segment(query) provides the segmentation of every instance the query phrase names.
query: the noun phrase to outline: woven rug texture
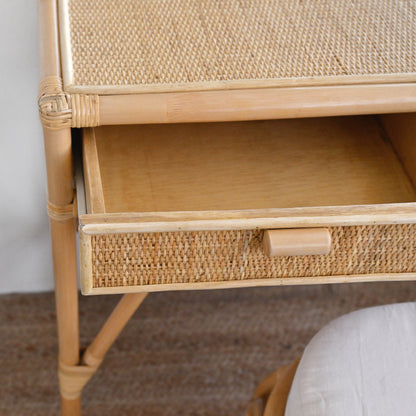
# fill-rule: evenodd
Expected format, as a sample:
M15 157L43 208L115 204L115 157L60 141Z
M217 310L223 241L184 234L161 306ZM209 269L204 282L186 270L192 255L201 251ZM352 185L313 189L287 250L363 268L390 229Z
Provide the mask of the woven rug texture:
M416 300L416 282L395 282L305 287L283 287L151 294L136 313L106 357L101 368L87 386L83 396L83 416L161 416L193 415L216 416L243 415L247 403L256 385L265 375L299 356L310 339L327 322L347 312L368 306ZM6 295L0 297L0 416L46 416L59 414L59 406L56 371L56 358L57 350L53 293L24 295ZM86 347L118 300L118 296L80 297L81 344Z

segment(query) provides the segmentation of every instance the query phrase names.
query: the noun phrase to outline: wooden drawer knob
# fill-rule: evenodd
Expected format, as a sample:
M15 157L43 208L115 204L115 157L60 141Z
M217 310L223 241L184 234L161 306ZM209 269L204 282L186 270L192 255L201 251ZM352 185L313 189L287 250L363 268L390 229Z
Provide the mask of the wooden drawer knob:
M265 252L269 257L280 256L318 255L324 255L329 253L331 245L331 236L329 230L325 228L305 228L303 229L288 229L268 230L264 231L263 244Z

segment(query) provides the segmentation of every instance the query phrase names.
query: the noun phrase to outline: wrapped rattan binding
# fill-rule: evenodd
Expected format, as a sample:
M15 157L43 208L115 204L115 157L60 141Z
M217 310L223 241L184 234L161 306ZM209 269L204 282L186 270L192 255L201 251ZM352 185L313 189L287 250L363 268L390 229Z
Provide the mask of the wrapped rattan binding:
M79 365L75 366L67 365L61 362L60 361L58 371L58 375L60 386L60 392L62 397L68 400L74 400L79 398L81 394L83 388L98 369L99 363L95 366Z
M39 92L39 100L38 98L39 113L42 124L46 129L56 130L64 128L71 127L72 123L72 113L69 96L63 92L61 79L56 76L50 76L40 81Z
M55 221L62 222L75 218L77 218L77 208L76 197L75 195L73 203L62 206L56 205L49 201L48 200L47 206L47 210L49 218Z
M61 78L57 76L50 76L45 78L40 82L38 103L40 118L43 126L47 129L52 130L56 130L73 127L77 128L84 127L95 127L99 125L99 95L68 94L64 92Z

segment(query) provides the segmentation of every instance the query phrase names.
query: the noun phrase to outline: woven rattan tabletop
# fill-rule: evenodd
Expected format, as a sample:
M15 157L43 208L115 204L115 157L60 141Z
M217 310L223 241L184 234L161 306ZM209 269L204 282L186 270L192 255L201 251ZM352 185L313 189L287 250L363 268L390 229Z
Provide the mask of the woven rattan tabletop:
M338 84L416 81L416 0L150 0L60 0L60 26L65 90L69 92L92 92L106 94L219 89L324 84Z

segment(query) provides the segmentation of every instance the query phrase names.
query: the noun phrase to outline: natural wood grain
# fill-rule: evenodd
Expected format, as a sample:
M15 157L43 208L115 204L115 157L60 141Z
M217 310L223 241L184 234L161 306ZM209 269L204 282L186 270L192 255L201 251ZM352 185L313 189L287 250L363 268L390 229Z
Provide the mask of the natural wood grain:
M288 397L289 395L292 384L300 359L299 357L292 363L286 366L281 367L276 374L276 382L268 397L263 416L284 416Z
M242 81L213 81L206 83L179 84L172 89L172 85L167 85L155 91L155 85L142 85L139 90L136 86L128 85L119 85L115 86L107 85L74 85L71 80L72 72L70 68L64 68L65 91L72 94L98 94L102 97L103 96L141 95L176 94L188 93L192 95L201 92L224 91L244 91L249 90L259 92L266 89L303 88L309 89L319 94L319 87L330 87L341 88L345 86L358 87L376 85L380 86L399 85L405 83L412 83L415 79L414 73L406 74L389 74L365 76L357 75L344 75L341 80L339 76L329 76L310 78L278 78L266 81L253 79ZM60 17L63 24L60 30L61 33L65 33L68 28L68 24L65 20L67 16ZM63 44L64 52L60 53L70 53L69 44ZM71 56L61 58L71 60Z
M88 365L94 367L100 364L108 350L117 338L131 317L147 296L146 292L137 294L130 294L124 295L103 326L97 335L94 340L86 350L82 358L83 362Z
M62 398L61 401L61 415L64 416L80 416L81 414L81 407L80 398L78 399L70 400Z
M92 275L92 256L91 237L82 232L80 228L79 237L80 259L80 273L81 293L84 294L90 293L92 288L92 279L88 277Z
M95 131L106 213L134 212L199 211L259 209L416 202L415 190L389 143L383 137L377 121L372 117L335 118L231 123L100 127ZM98 199L99 187L88 190L94 199Z
M68 79L72 78L72 57L71 48L68 42L64 41L69 36L70 26L69 18L66 12L65 8L60 0L55 0L58 4L58 12L59 24L56 25L59 31L60 39L60 60L62 72L63 79Z
M100 169L97 152L95 134L94 129L89 128L84 130L83 137L83 160L86 197L87 211L91 213L106 213L101 178Z
M290 364L283 366L273 373L269 375L256 387L255 391L246 411L246 416L284 416L286 406L291 387L300 359L300 357Z
M50 222L54 270L58 336L60 362L66 365L77 365L79 360L78 296L77 265L75 230L74 220L58 221L51 217ZM72 174L71 133L68 129L54 131L44 129L45 149L48 180L48 196L50 201L57 205L67 205L73 201ZM80 416L80 397L69 400L63 397L61 399L63 416Z
M38 20L39 42L40 47L39 52L40 78L41 79L51 76L54 76L60 73L60 61L58 45L57 13L56 1L52 0L38 0Z
M77 365L79 361L78 293L75 229L73 218L65 221L57 221L51 218L50 222L54 270L56 307L59 353L59 361L67 366ZM49 202L58 207L65 207L72 203L74 198L71 135L70 129L54 130L44 128L44 137L48 187L48 196ZM41 80L48 76L60 77L60 67L57 25L57 9L55 0L38 0L39 9L40 69ZM61 415L66 416L79 416L81 412L81 397L69 400L61 395Z
M51 130L44 128L43 130L44 134L45 152L48 188L48 197L50 202L56 206L65 206L73 202L74 193L73 186L72 146L71 145L71 133L69 129L59 130Z
M263 245L265 253L268 257L281 256L314 255L324 255L329 253L331 246L331 235L328 229L324 228L299 228L295 229L265 230L263 238Z
M416 113L409 113L407 114L393 114L381 116L381 120L388 136L391 140L397 153L414 185L416 187Z
M313 117L368 114L395 113L416 111L416 85L411 83L400 84L337 86L326 86L282 88L268 88L258 89L209 91L176 93L104 95L100 96L99 118L101 125L159 123L204 122Z
M78 328L78 292L77 281L76 246L74 229L74 225L72 220L65 222L58 222L51 220L52 247L53 251L55 282L55 289L58 329L59 349L59 355L60 359L64 364L71 365L77 364L79 359Z
M400 224L416 222L416 203L349 206L276 209L213 211L205 211L157 213L127 213L105 214L88 214L80 216L80 220L82 232L86 234L113 232L137 232L170 231L224 230L282 228L305 227L313 227L335 225L343 226L352 225L385 224Z

